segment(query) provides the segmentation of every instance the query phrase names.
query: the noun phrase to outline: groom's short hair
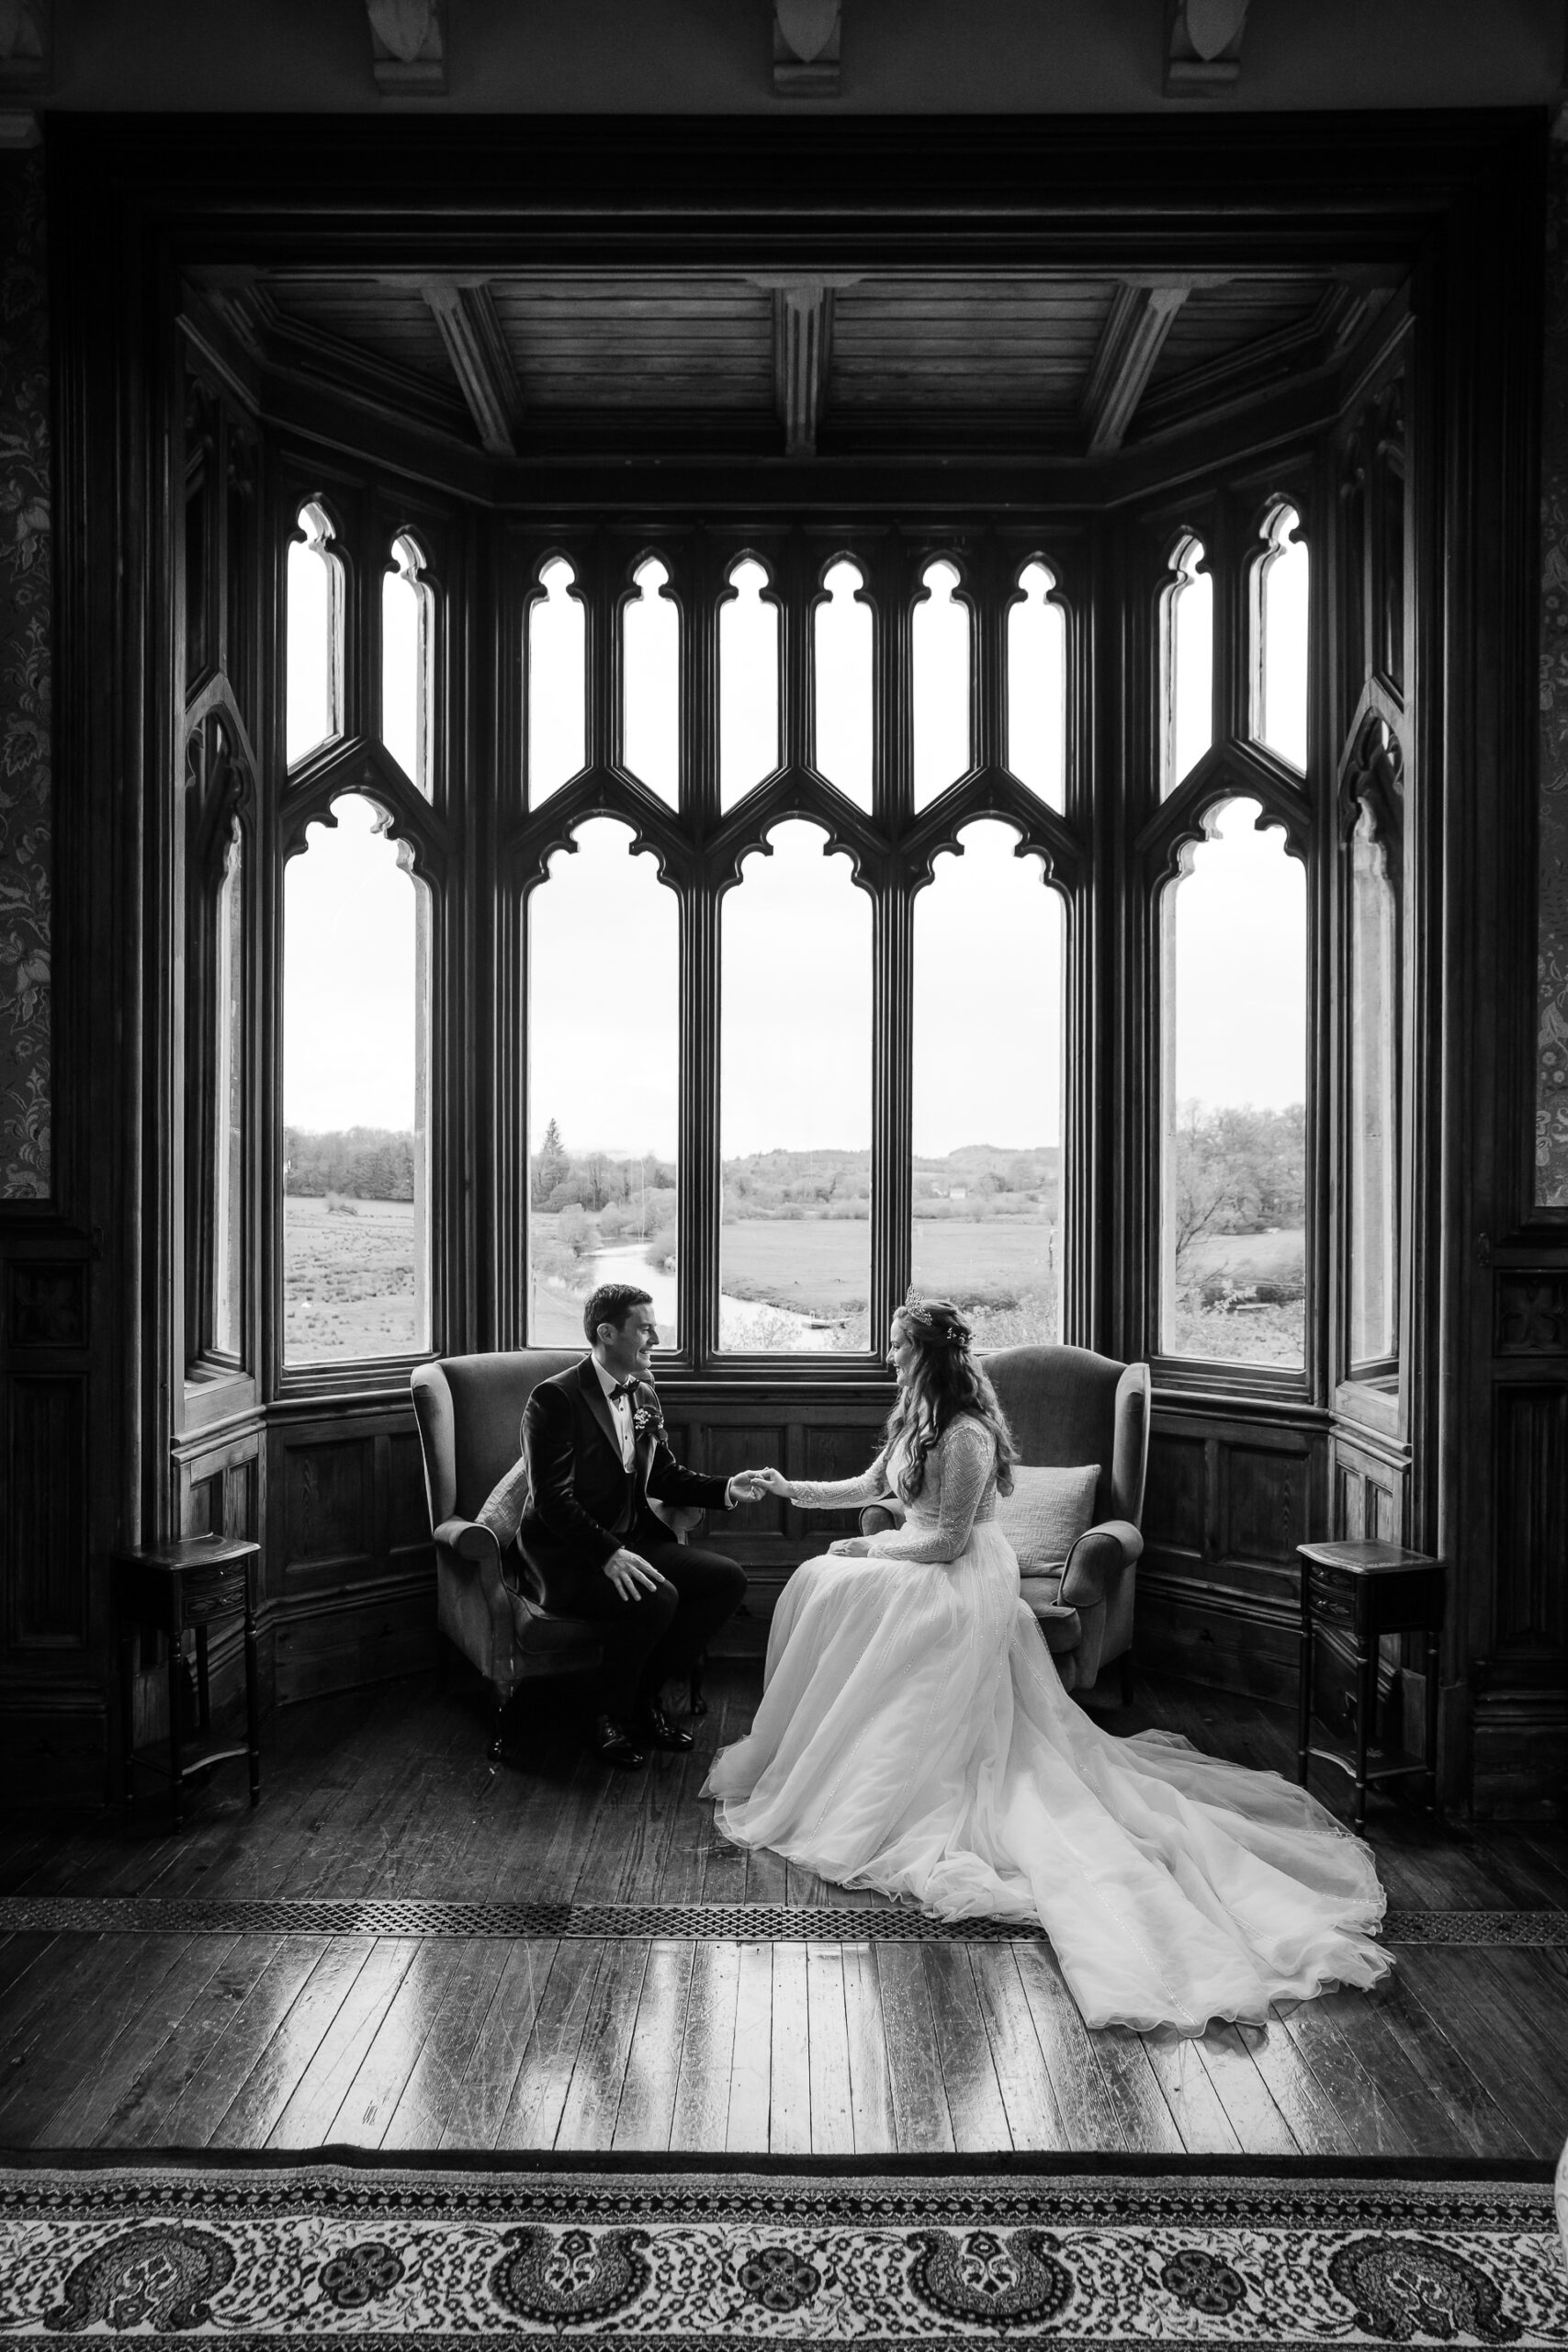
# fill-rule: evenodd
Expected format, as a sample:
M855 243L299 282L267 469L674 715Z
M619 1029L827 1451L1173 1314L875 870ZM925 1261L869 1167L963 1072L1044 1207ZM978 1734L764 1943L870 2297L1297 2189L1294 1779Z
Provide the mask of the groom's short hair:
M651 1295L645 1290L626 1283L613 1283L601 1285L591 1294L585 1305L583 1320L586 1336L591 1346L595 1342L600 1324L609 1322L618 1333L634 1306L652 1304Z

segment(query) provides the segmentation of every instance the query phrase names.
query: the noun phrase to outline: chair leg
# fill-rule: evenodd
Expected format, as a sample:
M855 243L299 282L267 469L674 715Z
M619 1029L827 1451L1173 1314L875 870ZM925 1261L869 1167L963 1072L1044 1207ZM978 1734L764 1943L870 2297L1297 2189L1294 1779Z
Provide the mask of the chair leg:
M1121 1688L1121 1704L1125 1708L1133 1703L1134 1686L1134 1663L1133 1651L1130 1649L1122 1655L1120 1666Z
M703 1676L706 1661L705 1650L693 1662L689 1675L689 1713L694 1717L705 1716L708 1710L708 1705L702 1694Z

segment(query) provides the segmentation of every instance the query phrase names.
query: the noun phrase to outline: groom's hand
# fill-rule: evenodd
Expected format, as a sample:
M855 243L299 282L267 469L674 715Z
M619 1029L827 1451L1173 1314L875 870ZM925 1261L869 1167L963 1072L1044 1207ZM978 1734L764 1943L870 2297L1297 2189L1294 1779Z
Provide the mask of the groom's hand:
M761 1498L768 1491L761 1480L761 1474L749 1469L730 1475L728 1484L726 1508L732 1508L741 1502L747 1502Z
M604 1571L623 1600L636 1600L643 1591L652 1591L670 1582L649 1561L627 1548L622 1546L605 1562Z

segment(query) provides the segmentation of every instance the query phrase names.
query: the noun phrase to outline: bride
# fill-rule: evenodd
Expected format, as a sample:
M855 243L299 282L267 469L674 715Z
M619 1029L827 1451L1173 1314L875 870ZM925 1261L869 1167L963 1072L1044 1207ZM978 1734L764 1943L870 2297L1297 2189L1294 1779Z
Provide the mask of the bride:
M769 1848L831 1881L912 1897L943 1919L990 1917L1039 1924L1089 2024L1201 2032L1211 2019L1263 2022L1271 2001L1307 1997L1333 1984L1370 1987L1393 1963L1373 1939L1385 1905L1371 1853L1306 1792L1278 1776L1206 1757L1173 1733L1111 1736L1067 1696L1020 1586L1018 1563L994 1516L997 1493L1010 1491L1014 1449L998 1401L956 1306L911 1294L893 1323L888 1354L899 1385L882 1452L862 1478L831 1484L789 1481L773 1469L752 1474L758 1486L805 1509L841 1509L895 1491L908 1507L902 1528L838 1542L795 1571L772 1618L761 1702L749 1736L720 1751L702 1793L716 1798L716 1825L735 1842Z

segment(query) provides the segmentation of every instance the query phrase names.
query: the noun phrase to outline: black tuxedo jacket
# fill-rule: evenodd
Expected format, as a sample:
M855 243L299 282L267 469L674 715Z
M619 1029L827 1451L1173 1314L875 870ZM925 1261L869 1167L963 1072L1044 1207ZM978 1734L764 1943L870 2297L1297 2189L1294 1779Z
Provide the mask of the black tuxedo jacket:
M536 1385L528 1398L522 1423L522 1452L527 1465L529 1496L518 1533L535 1599L547 1607L568 1598L569 1584L585 1570L601 1568L629 1536L650 1496L663 1503L721 1510L728 1506L728 1481L689 1471L674 1459L665 1440L656 1391L644 1381L632 1392L632 1407L652 1417L637 1443L635 1467L629 1476L622 1460L620 1440L591 1355L577 1365Z

